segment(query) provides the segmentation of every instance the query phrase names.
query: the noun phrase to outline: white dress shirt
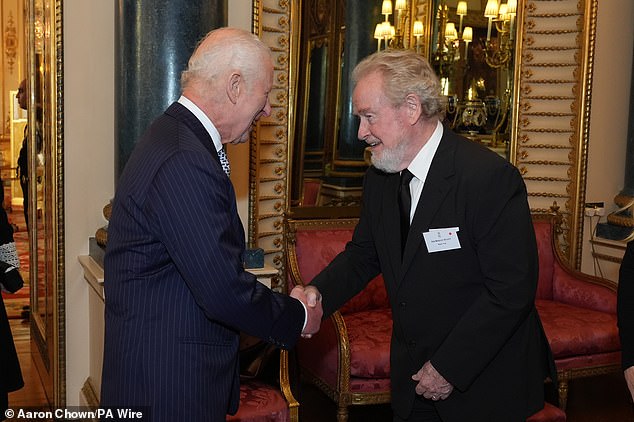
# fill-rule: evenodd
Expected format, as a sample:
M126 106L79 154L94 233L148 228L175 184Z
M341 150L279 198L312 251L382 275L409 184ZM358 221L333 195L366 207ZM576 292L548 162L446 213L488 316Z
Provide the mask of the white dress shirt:
M411 197L410 220L410 225L418 204L431 163L436 152L443 134L443 124L438 120L437 126L431 136L412 161L407 168L414 176L409 185Z

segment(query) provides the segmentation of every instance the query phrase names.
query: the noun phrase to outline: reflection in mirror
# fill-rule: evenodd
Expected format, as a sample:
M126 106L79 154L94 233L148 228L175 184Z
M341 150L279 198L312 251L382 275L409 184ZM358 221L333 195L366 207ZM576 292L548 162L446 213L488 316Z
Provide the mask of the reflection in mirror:
M350 75L357 62L375 50L376 46L372 31L373 23L380 14L380 5L368 6L366 0L349 0L344 2L332 0L309 0L304 3L301 27L299 85L295 138L293 144L290 196L290 207L311 205L319 206L350 205L358 204L361 194L362 177L368 165L364 157L365 145L357 139L358 121L352 114ZM307 188L313 188L316 180L321 181L317 204L304 200ZM308 183L304 183L304 179L311 179Z
M61 115L61 59L61 14L61 0L28 0L29 21L27 38L28 44L28 137L27 147L28 163L28 214L31 302L30 322L33 358L44 387L46 395L50 402L60 406L64 404L64 341L62 333L63 318L59 315L64 303L63 274L64 268L61 263L63 255L62 191Z
M483 143L508 159L511 128L510 122L514 64L515 24L517 1L511 0L501 5L495 0L471 0L467 1L449 0L435 0L432 28L431 56L430 61L441 80L443 92L448 101L446 123L456 131L473 140Z
M412 48L425 55L429 54L429 59L440 78L448 103L445 123L457 132L492 149L509 160L512 105L517 0L509 0L500 6L497 0L429 0L376 0L369 3L362 0L337 1L331 0L309 0L304 3L301 28L297 114L290 183L290 207L305 206L305 178L322 181L317 206L359 205L362 180L369 161L365 155L365 145L357 139L358 120L352 113L350 76L353 69L360 60L378 49L393 48Z

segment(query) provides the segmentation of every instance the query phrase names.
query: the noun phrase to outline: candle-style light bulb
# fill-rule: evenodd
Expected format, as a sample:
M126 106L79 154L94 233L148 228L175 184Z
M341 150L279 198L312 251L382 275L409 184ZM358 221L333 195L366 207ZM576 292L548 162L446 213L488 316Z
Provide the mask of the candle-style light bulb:
M510 39L513 40L514 38L514 27L515 19L517 11L517 0L508 0L507 5L507 12L510 17Z
M459 1L457 7L456 14L460 16L459 25L459 34L462 34L462 30L463 20L464 16L467 15L467 2L465 1Z
M473 31L472 27L468 26L466 28L465 26L463 33L462 38L465 44L465 63L467 62L468 56L468 45L473 39Z
M497 0L488 0L485 9L484 16L488 18L487 35L487 41L490 41L491 34L492 20L498 16L498 5Z
M396 0L395 7L396 10L406 10L407 8L407 0Z
M382 23L378 23L375 28L374 34L374 38L377 39L377 52L380 51L381 45L381 41L383 37L382 32Z
M498 10L499 15L499 19L503 22L505 22L510 19L509 18L507 11L507 4L501 4L499 7L499 12Z
M383 0L382 5L382 14L385 15L385 21L388 21L388 17L392 14L392 4L391 0Z
M417 53L419 53L420 45L420 39L424 34L424 30L422 21L415 21L414 23L412 33L415 36L416 40L416 49Z
M446 25L445 33L445 37L447 41L452 41L458 38L457 33L454 22L448 22Z

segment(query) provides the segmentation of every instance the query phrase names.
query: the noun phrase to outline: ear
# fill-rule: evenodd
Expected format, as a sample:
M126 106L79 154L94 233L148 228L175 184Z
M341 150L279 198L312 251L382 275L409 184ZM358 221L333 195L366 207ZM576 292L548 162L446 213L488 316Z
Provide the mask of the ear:
M407 113L409 123L413 125L418 121L422 113L422 106L420 100L418 96L414 94L408 94L405 101L405 105Z
M242 83L241 73L233 72L230 76L227 81L226 88L226 92L228 97L232 104L236 104L239 96Z

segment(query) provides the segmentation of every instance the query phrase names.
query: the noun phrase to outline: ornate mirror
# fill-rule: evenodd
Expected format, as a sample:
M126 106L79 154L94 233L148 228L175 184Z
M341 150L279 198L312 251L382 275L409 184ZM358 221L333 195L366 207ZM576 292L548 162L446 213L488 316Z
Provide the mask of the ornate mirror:
M57 407L65 404L64 305L63 197L62 146L63 135L62 114L62 0L28 0L28 22L27 41L28 45L27 68L29 101L28 106L28 220L30 260L31 314L31 343L35 363L43 383L48 400Z
M589 107L597 0L566 1L518 0L512 16L513 1L503 0L507 11L487 11L487 0L468 0L466 14L457 0L410 0L393 2L388 19L395 28L394 35L408 48L415 48L434 62L440 76L446 78L446 95L458 100L448 112L448 124L477 142L481 142L505 156L519 168L527 185L531 209L536 212L558 208L564 219L562 238L566 253L574 265L579 266L581 247ZM331 83L330 75L315 85L315 74L339 75L346 62L346 44L353 22L339 16L354 1L336 2L339 6L328 8L329 19L333 19L328 44L320 41L304 28L305 17L320 17L319 11L328 1L255 0L254 5L254 30L272 50L276 59L276 83L272 96L274 108L272 115L258 124L251 143L251 174L249 243L264 248L267 261L283 270L285 260L283 248L283 215L299 210L304 186L297 178L314 178L315 174L307 174L305 139L315 126L325 146L330 139L333 149L322 148L324 160L334 156L343 116L349 115L343 99L345 77ZM356 22L375 49L389 40L375 28L384 19L382 0L364 1L366 13ZM308 108L312 110L336 90L337 94L320 113L315 112L318 124L308 122ZM325 207L312 207L311 216L326 216ZM479 113L474 125L464 119ZM468 106L469 100L481 102L474 108ZM452 39L453 31L447 23L453 23L457 36ZM405 9L396 9L396 3L405 4ZM342 171L353 172L350 165ZM488 119L482 119L482 107Z
M500 4L495 0L484 1L433 0L431 38L429 60L440 78L443 92L448 99L446 125L467 138L485 145L508 159L510 142L512 97L514 83L513 76L515 57L517 2L513 0Z

